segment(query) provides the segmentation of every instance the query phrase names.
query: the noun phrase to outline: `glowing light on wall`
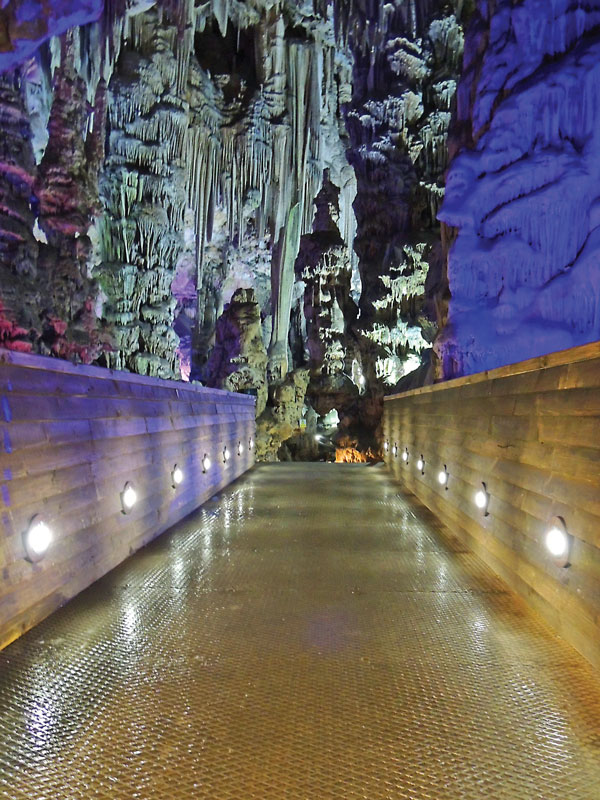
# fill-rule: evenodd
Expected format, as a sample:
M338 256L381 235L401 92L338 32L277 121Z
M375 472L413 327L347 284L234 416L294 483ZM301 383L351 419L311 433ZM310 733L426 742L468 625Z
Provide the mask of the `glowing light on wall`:
M402 454L402 459L405 463L408 462L409 456L409 452L407 448L405 448Z
M252 451L254 447L254 441L252 437L250 437L248 446L250 451Z
M244 449L243 445L241 441L238 442L237 451L237 455L240 456L243 454Z
M211 460L207 453L205 454L202 460L202 463L203 473L205 473L210 469L211 465Z
M474 502L477 508L483 512L484 516L488 516L488 508L490 497L485 483L482 483L480 489L475 493L474 498Z
M122 508L123 513L129 513L137 502L137 494L132 484L128 482L125 486L121 494L121 498Z
M46 553L52 541L53 537L52 531L40 516L36 515L32 519L27 529L23 535L23 541L27 559L32 562L40 561Z
M572 543L572 537L568 532L564 520L560 517L556 517L551 521L551 525L546 533L545 538L545 543L546 547L553 558L557 566L565 567L569 566Z
M420 457L417 461L416 464L417 470L423 474L424 474L425 468L425 463L422 453Z
M392 449L392 453L394 457L397 457L398 453L398 447L396 443L395 442Z
M383 447L385 452L387 453L389 450L389 442L387 439L384 443Z
M223 462L226 463L230 458L230 452L227 447L226 445L223 450Z
M443 468L438 474L438 482L443 486L444 486L447 491L448 485L449 473L445 464Z
M175 488L183 482L184 476L182 469L176 464L173 469L171 474L172 482L173 487Z

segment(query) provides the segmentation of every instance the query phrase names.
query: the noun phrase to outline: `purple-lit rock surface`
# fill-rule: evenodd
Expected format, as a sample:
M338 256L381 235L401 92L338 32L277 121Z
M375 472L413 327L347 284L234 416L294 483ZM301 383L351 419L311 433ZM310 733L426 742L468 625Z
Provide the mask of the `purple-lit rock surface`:
M448 324L435 345L446 377L471 373L596 340L600 337L600 42L595 31L600 20L600 3L574 3L561 0L545 3L527 0L515 6L506 0L481 4L467 37L464 72L458 92L459 145L464 144L448 171L445 201L439 218L458 232L447 259L450 297Z

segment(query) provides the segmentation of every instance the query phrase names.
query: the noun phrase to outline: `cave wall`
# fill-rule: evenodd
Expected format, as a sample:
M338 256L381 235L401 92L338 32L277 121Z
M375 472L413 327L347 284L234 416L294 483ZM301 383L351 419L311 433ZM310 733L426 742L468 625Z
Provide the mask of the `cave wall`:
M439 218L453 229L449 235L448 276L451 295L448 312L448 323L436 344L443 378L464 375L596 340L600 337L600 194L599 190L600 150L600 3L557 0L550 2L496 0L479 4L466 39L464 70L458 91L457 126L450 148L455 154L447 176L446 198Z
M288 436L334 419L348 446L376 447L384 394L392 388L470 372L598 338L599 290L596 266L597 170L597 3L492 0L354 0L228 0L125 0L41 3L10 0L0 11L0 342L3 346L162 377L176 377L257 394L265 452L275 453Z
M470 14L470 3L427 0L387 3L362 0L345 9L340 24L354 55L353 100L344 111L350 142L348 157L357 175L357 197L354 205L357 221L356 250L362 288L359 301L360 317L358 328L369 387L390 387L421 363L422 354L431 347L440 320L436 307L436 292L442 278L442 257L437 213L444 195L444 175L447 165L447 142L463 55L463 27Z

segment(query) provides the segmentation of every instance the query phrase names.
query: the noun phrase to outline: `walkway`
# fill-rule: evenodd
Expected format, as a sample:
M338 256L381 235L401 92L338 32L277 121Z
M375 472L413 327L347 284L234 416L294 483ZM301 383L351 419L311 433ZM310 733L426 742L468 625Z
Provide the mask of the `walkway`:
M260 466L185 523L121 567L0 654L0 797L15 800L127 799L156 800L455 800L520 800L598 800L600 796L600 685L590 668L532 617L472 555L450 552L438 537L431 516L400 495L382 468L325 464L281 465Z

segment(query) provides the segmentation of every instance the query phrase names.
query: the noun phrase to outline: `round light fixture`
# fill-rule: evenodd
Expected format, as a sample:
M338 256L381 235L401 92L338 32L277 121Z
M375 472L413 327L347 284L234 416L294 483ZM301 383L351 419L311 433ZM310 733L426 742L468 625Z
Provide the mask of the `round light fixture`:
M554 517L551 522L550 526L545 535L545 543L546 547L553 558L557 566L564 567L569 566L572 543L572 537L568 532L564 520L560 517Z
M449 475L445 464L444 467L438 474L438 482L447 489L447 486Z
M418 460L417 460L416 464L417 470L424 474L424 470L425 464L424 459L422 454Z
M205 473L210 469L211 465L211 461L208 455L209 454L205 454L202 460L202 463L203 473Z
M408 462L409 456L409 452L407 448L405 448L402 454L402 459L404 462Z
M398 447L396 443L394 443L392 450L393 456L396 457L397 457L398 453Z
M238 456L241 456L243 453L244 449L243 445L241 441L239 441L238 444L237 448L237 452Z
M223 450L223 462L226 463L230 458L230 452L227 447L226 445Z
M121 498L122 508L123 513L129 513L137 501L137 494L134 488L131 483L127 482L121 494Z
M172 471L171 475L173 488L175 488L182 483L184 478L184 474L181 468L177 465L175 465Z
M486 517L488 514L488 507L490 496L487 490L486 484L482 483L480 489L475 493L474 498L474 502L477 508L483 512Z
M51 543L53 536L51 529L49 527L39 515L35 515L23 535L23 541L27 559L32 562L38 562L43 558Z

